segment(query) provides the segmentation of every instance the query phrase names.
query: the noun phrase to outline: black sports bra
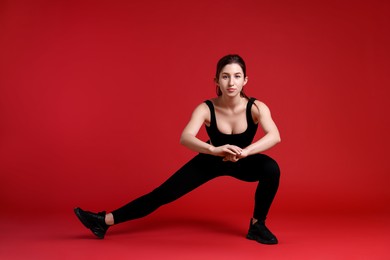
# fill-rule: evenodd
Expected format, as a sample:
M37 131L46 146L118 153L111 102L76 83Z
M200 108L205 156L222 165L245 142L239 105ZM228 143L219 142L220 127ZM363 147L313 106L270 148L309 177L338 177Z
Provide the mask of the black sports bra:
M210 100L206 100L205 102L208 106L210 110L211 119L210 126L206 126L206 130L210 139L211 144L215 146L221 146L227 144L235 145L244 148L251 144L257 131L258 125L254 123L251 112L251 108L253 104L256 99L254 98L250 98L247 104L246 110L247 128L244 132L237 134L227 134L221 133L218 129L216 119L215 112L213 104Z

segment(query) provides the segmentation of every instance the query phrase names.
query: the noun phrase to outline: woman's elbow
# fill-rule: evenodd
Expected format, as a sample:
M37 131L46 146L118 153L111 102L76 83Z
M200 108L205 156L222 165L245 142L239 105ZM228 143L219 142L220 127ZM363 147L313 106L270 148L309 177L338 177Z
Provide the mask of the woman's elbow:
M185 139L183 135L181 135L180 138L179 143L182 145L184 145L185 141Z
M180 144L186 146L186 145L188 142L188 138L187 134L183 133L180 137L180 141L179 139Z
M277 134L274 139L275 140L275 144L277 144L281 142L281 138L279 134Z

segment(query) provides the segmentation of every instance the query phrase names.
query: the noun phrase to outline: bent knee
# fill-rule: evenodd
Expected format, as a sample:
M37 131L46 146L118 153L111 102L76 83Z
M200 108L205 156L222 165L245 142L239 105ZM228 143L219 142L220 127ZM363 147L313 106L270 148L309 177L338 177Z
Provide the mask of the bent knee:
M265 165L266 170L269 174L270 175L274 178L280 179L280 168L278 164L274 159L270 158L269 162L267 162L266 167Z
M259 154L258 163L260 166L261 164L261 171L263 176L266 177L275 179L279 179L280 177L280 168L277 162L272 158L268 156L263 154Z

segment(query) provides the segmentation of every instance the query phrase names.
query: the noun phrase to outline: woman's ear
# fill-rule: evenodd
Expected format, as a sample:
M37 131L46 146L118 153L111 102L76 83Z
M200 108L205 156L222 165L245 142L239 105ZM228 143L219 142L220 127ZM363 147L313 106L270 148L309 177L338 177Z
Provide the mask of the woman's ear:
M243 83L244 87L246 85L248 81L248 77L246 76L244 79L244 85Z
M219 84L217 78L214 78L214 82L219 86Z

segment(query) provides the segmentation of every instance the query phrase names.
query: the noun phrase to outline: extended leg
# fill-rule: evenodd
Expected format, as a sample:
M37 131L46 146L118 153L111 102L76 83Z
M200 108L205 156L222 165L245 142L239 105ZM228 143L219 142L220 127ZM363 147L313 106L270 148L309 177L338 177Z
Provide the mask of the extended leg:
M179 198L212 179L218 176L212 166L212 162L219 158L203 155L198 155L186 164L160 186L151 192L134 200L122 207L112 212L115 224L121 223L125 221L131 220L143 217L151 213L161 206L171 202Z

